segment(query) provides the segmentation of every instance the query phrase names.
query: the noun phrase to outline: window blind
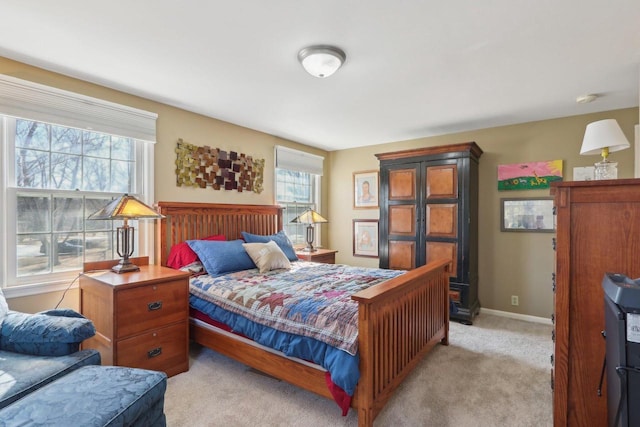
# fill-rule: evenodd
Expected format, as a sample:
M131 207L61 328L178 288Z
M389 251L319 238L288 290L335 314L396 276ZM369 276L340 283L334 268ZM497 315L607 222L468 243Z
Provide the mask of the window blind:
M157 114L63 90L27 81L4 75L0 75L0 114L76 128L90 130L156 143L156 124Z
M323 165L324 157L297 150L282 146L275 146L275 158L276 168L280 168L290 170L302 172L306 172L321 176L323 175Z

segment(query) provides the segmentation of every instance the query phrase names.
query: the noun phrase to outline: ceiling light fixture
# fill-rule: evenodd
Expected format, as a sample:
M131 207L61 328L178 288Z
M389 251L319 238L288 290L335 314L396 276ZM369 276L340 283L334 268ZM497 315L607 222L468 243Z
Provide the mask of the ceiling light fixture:
M298 55L298 59L306 71L313 76L320 78L325 78L330 76L336 72L346 60L346 54L340 49L336 47L327 45L308 46L299 51Z
M585 95L579 96L576 98L576 102L580 104L584 104L592 102L598 98L598 94L587 94Z

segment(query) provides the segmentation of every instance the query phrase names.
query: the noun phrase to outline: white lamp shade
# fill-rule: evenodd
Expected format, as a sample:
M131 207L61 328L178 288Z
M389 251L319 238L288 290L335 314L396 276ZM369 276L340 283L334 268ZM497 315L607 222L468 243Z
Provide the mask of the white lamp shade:
M580 153L582 155L600 155L604 147L608 148L609 152L613 152L623 150L630 147L629 142L615 119L605 119L588 124L586 128Z
M325 78L330 76L336 72L341 67L345 60L346 56L343 51L338 48L330 46L313 46L302 49L299 53L298 56L299 61L307 72L312 75L319 78Z

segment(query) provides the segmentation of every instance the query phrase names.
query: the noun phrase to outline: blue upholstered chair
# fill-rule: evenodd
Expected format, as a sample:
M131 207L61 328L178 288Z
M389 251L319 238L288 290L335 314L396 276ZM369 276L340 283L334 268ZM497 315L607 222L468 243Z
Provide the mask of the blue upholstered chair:
M92 322L73 310L53 310L32 314L9 311L0 288L0 427L29 426L90 426L165 427L166 419L163 411L167 377L165 373L128 367L100 366L100 354L93 349L78 350L82 341L94 335L95 329Z
M8 310L4 296L0 289L0 409L23 397L41 387L82 366L100 364L100 354L94 350L79 350L80 342L96 333L92 322L73 310L52 310L35 314L28 314Z

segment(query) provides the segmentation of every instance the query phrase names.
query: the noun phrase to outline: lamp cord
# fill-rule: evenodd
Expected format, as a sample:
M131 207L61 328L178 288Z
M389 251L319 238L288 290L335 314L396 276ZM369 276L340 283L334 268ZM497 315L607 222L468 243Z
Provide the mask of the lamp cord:
M73 285L81 276L82 274L89 273L104 271L109 271L109 269L98 269L96 270L89 270L79 273L78 274L70 283L64 291L60 299L56 305L55 305L54 309L57 309L60 305L64 299L68 291Z

